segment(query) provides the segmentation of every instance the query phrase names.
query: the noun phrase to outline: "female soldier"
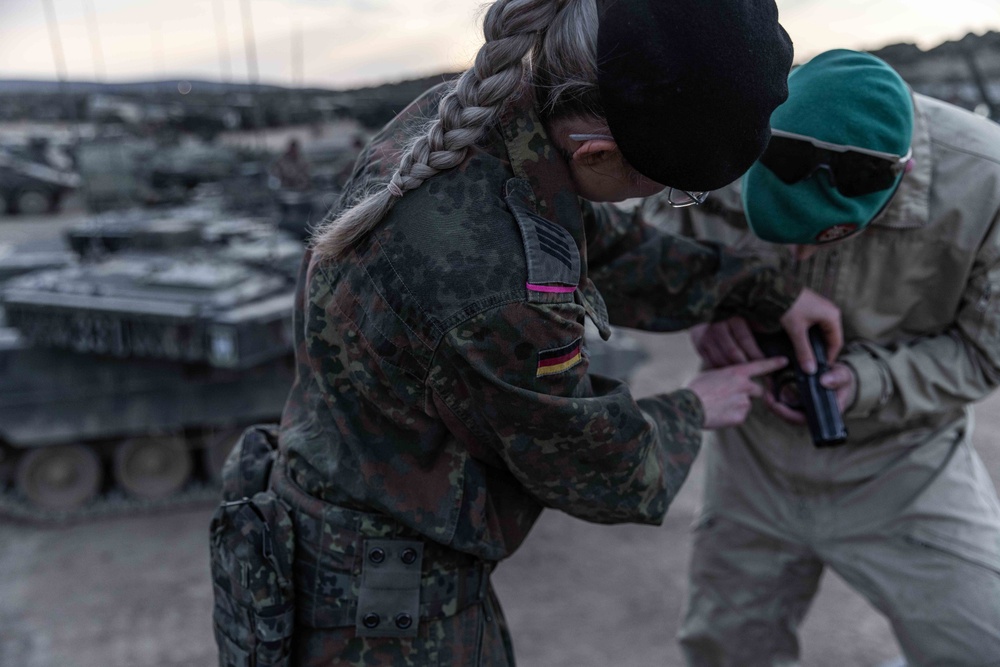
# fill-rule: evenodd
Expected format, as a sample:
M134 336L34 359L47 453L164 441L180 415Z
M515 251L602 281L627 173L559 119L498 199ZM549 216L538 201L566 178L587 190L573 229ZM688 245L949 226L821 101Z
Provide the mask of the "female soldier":
M695 0L665 3L619 0L599 18L596 0L496 0L484 17L485 44L458 83L430 90L391 122L364 150L340 206L317 233L302 271L294 318L298 377L285 408L270 489L289 507L295 532L295 622L290 661L297 665L513 665L511 645L487 576L496 562L516 550L544 506L595 522L660 523L700 447L701 430L741 422L759 389L751 378L784 364L774 359L705 373L679 391L636 401L622 383L589 374L583 318L590 317L606 339L610 323L666 332L739 312L798 337L817 322L827 330L834 355L839 345L838 312L824 300L785 282L773 270L679 238L664 236L602 203L651 194L671 183L673 201L681 206L736 178L756 159L768 139L767 116L784 98L792 50L772 0Z

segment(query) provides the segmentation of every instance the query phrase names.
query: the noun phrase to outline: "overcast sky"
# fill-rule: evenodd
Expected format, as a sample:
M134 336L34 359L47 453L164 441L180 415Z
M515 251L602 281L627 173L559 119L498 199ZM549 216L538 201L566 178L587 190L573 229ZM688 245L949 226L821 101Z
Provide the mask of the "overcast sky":
M195 78L246 81L248 77L243 8L249 7L261 82L346 87L466 68L482 40L479 24L483 3L478 0L0 0L0 78L54 79L57 75L56 58L46 21L45 4L51 2L69 79L78 80L135 81L162 78ZM782 22L794 40L797 62L833 47L872 48L903 41L915 42L925 48L974 32L1000 29L1000 0L778 0Z

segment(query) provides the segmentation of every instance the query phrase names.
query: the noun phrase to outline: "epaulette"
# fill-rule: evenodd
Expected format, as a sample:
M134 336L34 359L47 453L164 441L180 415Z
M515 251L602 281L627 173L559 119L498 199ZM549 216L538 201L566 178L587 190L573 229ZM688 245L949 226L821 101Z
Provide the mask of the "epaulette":
M528 276L526 284L529 301L553 302L553 296L565 295L567 301L572 301L574 292L578 286L581 274L581 259L574 239L569 231L539 215L531 205L531 190L527 180L516 178L507 181L505 200L520 229L526 254Z

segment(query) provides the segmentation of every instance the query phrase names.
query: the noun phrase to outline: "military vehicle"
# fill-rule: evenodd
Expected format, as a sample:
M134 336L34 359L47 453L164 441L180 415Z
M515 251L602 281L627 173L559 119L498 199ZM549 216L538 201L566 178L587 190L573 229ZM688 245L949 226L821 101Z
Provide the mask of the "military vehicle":
M25 250L17 248L9 244L0 244L0 285L19 275L45 269L61 268L76 262L76 255L68 250ZM0 317L0 325L2 325L2 317Z
M71 230L65 235L75 261L51 258L54 268L23 273L0 286L0 306L6 311L7 329L0 329L0 490L0 515L42 523L58 523L215 501L222 462L245 425L277 421L293 377L291 318L294 283L303 248L300 240L267 224L198 207L164 211L152 217L148 211L105 214ZM624 331L605 344L593 328L587 332L593 373L625 378L647 356Z
M67 195L80 187L81 181L79 174L41 161L28 154L20 153L9 147L0 149L0 215L7 213L15 214L36 215L56 211L62 201Z
M198 187L208 183L220 183L236 176L249 157L232 148L197 141L159 142L146 138L109 135L81 142L74 148L81 177L81 193L88 210L98 212L139 205L180 206L189 202Z
M266 224L247 219L228 219L211 210L186 209L150 217L149 212L107 215L68 232L68 242L80 260L56 268L26 273L6 281L0 291L8 328L0 330L0 486L0 514L37 521L56 522L216 499L216 476L236 436L250 423L277 420L293 376L290 324L295 272L302 253L302 243Z

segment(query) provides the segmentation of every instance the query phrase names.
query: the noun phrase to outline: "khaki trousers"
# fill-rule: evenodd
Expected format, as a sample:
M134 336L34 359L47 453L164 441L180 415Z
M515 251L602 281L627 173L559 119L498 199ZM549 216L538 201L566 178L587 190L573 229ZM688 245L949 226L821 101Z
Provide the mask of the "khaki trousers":
M696 526L688 595L679 639L689 666L741 667L799 665L797 630L815 593L824 567L829 566L888 618L910 667L937 666L1000 666L1000 511L994 486L963 429L950 429L892 459L874 479L849 485L806 484L773 476L751 448L741 443L711 443L704 453L708 465L704 507Z

